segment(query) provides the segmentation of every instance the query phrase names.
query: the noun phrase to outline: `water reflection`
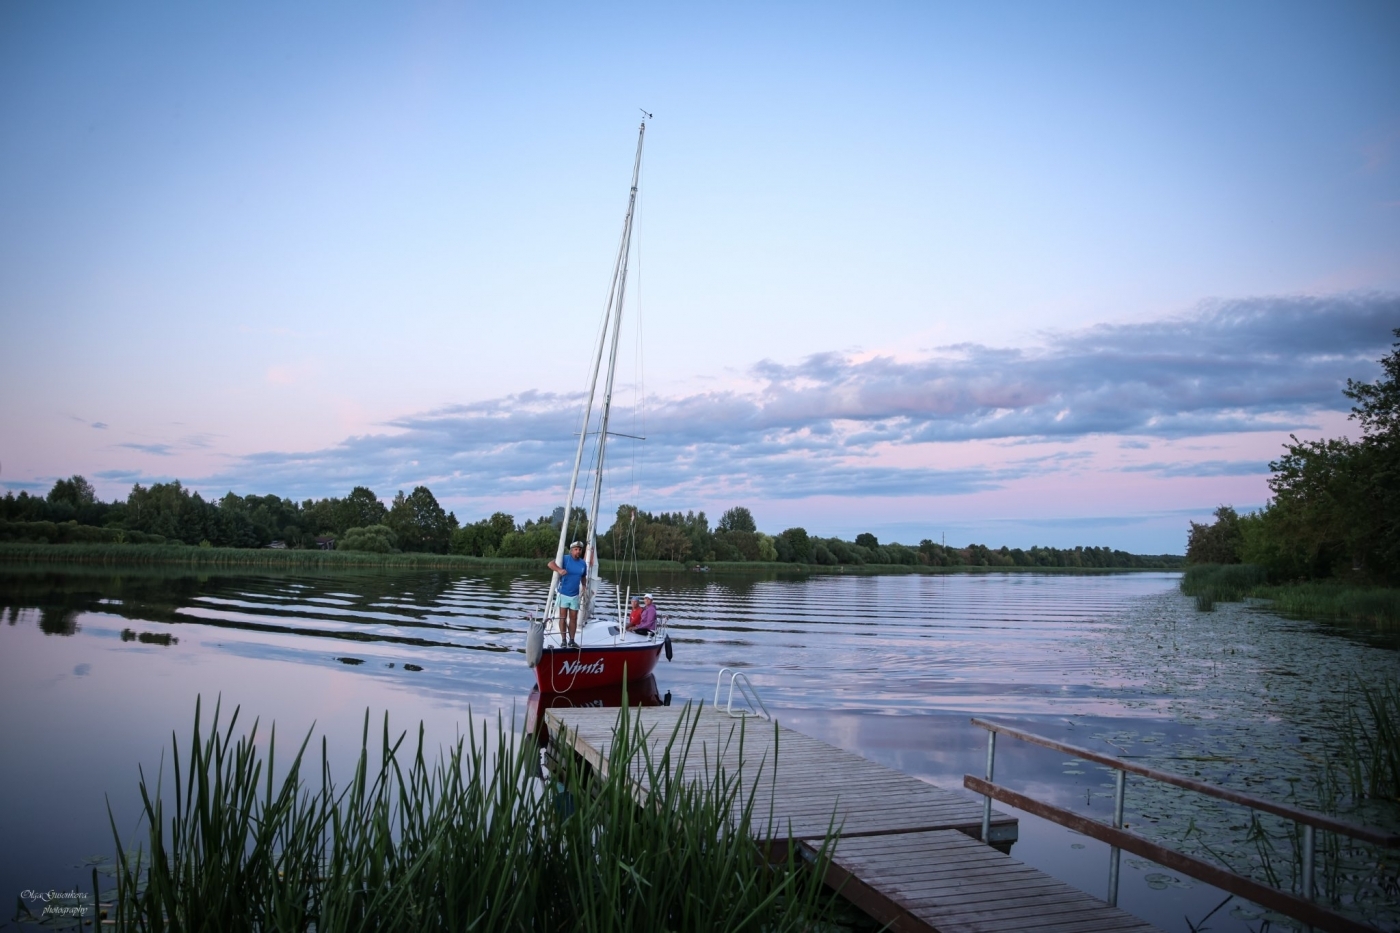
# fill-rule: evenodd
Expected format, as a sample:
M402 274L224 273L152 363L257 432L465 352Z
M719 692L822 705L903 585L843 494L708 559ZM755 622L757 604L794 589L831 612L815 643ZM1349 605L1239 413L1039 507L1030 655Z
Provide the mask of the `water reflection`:
M196 696L217 697L298 736L315 726L335 751L357 749L366 706L408 729L423 719L435 741L450 742L469 717L496 716L533 728L543 710L559 703L619 705L622 697L527 697L535 679L523 661L524 616L543 602L548 573L465 574L436 571L302 573L182 573L71 568L0 571L0 683L5 684L0 723L18 753L0 765L0 828L0 892L91 881L70 870L75 858L111 849L105 805L110 796L120 826L128 826L137 765L156 771L173 731L185 735ZM719 667L744 669L783 724L950 788L981 768L986 736L967 724L971 714L1020 721L1039 731L1114 753L1109 741L1176 747L1216 735L1226 715L1212 666L1177 653L1170 641L1195 618L1171 574L1080 577L1022 575L792 578L770 573L739 577L689 573L627 581L656 594L677 651L629 703L711 698ZM1262 671L1297 670L1305 682L1318 658L1331 657L1329 669L1396 669L1395 653L1323 635L1303 625L1272 643L1243 623L1215 651L1239 643ZM1067 769L1063 757L1007 748L1004 768L1035 796L1095 814L1104 806L1100 775ZM1025 822L1016 855L1063 877L1094 850L1072 850L1066 834L1039 835ZM1227 741L1242 748L1285 743L1291 713L1271 705L1272 724L1241 720ZM1103 875L1098 863L1071 880L1093 891ZM1254 669L1231 671L1247 695ZM1151 918L1166 928L1182 929L1175 901L1171 920ZM1200 675L1183 688L1182 670Z
M672 699L671 692L661 693L655 675L650 675L643 680L588 689L578 689L563 693L544 693L536 686L527 697L524 730L543 744L549 739L544 713L552 709L586 709L621 708L625 703L630 707L669 706Z
M137 641L143 644L156 644L167 646L178 644L179 639L169 633L159 633L143 631L138 632L128 628L122 630L120 639L124 642Z

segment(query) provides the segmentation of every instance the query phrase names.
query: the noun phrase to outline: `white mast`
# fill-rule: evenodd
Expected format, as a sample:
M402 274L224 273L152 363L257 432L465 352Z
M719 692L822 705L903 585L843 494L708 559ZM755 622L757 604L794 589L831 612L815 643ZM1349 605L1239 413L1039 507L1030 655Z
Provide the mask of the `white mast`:
M630 253L630 245L646 124L644 119L640 126L627 210L606 309L591 371L589 388L556 554L556 564L561 561L567 549L571 514L584 453L604 347L610 344L607 375L598 434L596 470L588 516L588 529L585 542L585 559L589 566L589 582L580 614L580 623L586 623L589 616L597 577L596 556L596 525L600 503L606 443ZM558 576L552 575L545 611L546 625L554 612Z

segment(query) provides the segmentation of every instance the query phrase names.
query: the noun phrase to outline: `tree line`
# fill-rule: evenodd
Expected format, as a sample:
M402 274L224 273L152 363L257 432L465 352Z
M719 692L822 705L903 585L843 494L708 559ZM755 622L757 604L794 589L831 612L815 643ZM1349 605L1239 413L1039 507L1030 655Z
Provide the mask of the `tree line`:
M1374 384L1349 380L1343 394L1354 402L1350 417L1362 427L1360 440L1343 438L1302 441L1292 434L1281 459L1270 463L1272 497L1262 509L1242 515L1229 505L1217 508L1213 524L1190 523L1186 560L1193 564L1253 564L1264 568L1271 583L1334 578L1363 583L1400 585L1400 328L1395 328L1393 350L1380 361L1384 373Z
M712 531L704 511L650 513L630 505L619 506L611 530L599 540L599 555L616 558L634 552L639 558L701 563L712 561L801 563L831 566L890 565L959 567L1165 568L1180 565L1181 559L1171 555L1143 556L1105 547L1054 548L1037 546L1026 550L1004 546L996 550L980 543L954 548L926 538L915 547L895 542L882 544L873 533L861 533L853 541L812 535L804 527L791 527L773 535L759 532L750 510L740 505L725 511Z
M368 487L356 487L345 498L308 499L301 503L273 495L241 495L231 492L216 500L206 500L177 481L133 486L125 501L104 502L97 498L90 483L80 475L56 482L46 497L8 493L0 502L0 537L12 540L92 540L177 543L220 547L251 548L281 546L292 548L339 547L348 549L445 553L458 526L455 516L443 510L427 486L418 486L409 495L400 490L387 507ZM103 535L84 534L84 529L100 530Z
M134 486L125 501L101 502L84 476L58 480L45 497L10 493L0 500L0 540L65 542L162 543L243 548L276 546L390 552L409 551L489 557L546 559L555 555L563 510L521 522L503 511L466 525L442 508L428 487L420 485L407 494L400 490L387 506L369 487L357 486L344 498L307 499L299 503L285 497L229 494L210 501L176 481ZM770 535L759 531L749 508L738 506L726 510L712 529L704 511L651 513L627 504L618 508L611 528L598 538L599 557L686 562L774 562L836 566L873 564L952 567L1145 568L1178 566L1180 557L1136 555L1105 547L995 549L976 543L958 549L927 539L914 546L880 541L871 533L859 534L853 541L812 535L799 526ZM573 510L569 538L584 538L588 518L583 510Z

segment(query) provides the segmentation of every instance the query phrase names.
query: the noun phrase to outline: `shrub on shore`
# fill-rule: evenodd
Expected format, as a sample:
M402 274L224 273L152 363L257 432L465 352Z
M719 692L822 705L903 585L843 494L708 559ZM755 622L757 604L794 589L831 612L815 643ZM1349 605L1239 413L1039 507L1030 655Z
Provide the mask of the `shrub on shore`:
M56 544L75 544L79 543L98 544L166 544L165 536L115 528L84 525L73 520L63 522L41 521L0 521L0 542Z
M370 552L387 554L397 550L397 537L387 525L378 524L360 528L350 528L336 542L336 550Z

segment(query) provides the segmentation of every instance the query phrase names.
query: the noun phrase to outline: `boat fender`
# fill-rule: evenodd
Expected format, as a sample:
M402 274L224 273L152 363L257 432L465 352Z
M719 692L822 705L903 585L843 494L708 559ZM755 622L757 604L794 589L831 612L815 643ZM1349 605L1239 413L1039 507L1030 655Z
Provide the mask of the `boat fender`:
M528 629L525 652L527 665L532 668L537 665L541 657L543 648L544 626L542 622L532 619Z
M664 652L668 662L672 660L673 655L673 651L670 637L667 635L664 641Z

